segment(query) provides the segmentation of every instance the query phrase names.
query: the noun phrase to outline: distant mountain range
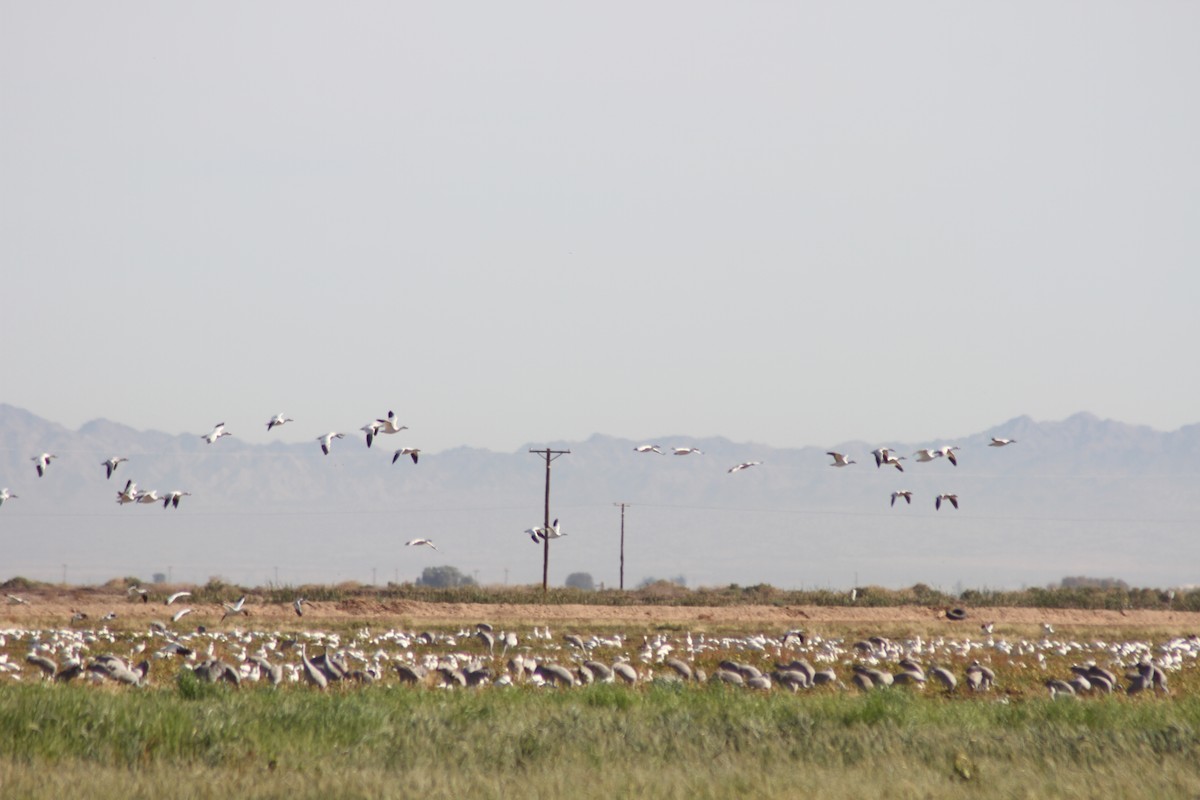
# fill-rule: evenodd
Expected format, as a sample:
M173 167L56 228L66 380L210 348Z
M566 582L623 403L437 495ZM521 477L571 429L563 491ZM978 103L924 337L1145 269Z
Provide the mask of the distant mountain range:
M414 580L425 566L452 565L486 583L541 581L541 552L521 531L542 521L544 462L531 448L571 450L552 463L552 511L569 535L551 545L551 582L561 584L570 572L586 572L607 586L618 582L619 502L630 503L626 511L626 586L650 577L685 577L690 586L767 583L784 588L929 584L943 589L1040 585L1071 574L1121 578L1133 585L1171 586L1197 583L1200 566L1200 424L1166 433L1080 413L1061 421L1037 422L1023 415L963 439L913 442L847 442L797 449L671 434L647 443L597 434L582 442L536 442L509 454L465 447L391 461L407 435L381 436L370 450L358 432L334 443L330 456L321 455L319 443L250 445L229 437L209 446L199 434L175 436L96 419L74 432L22 409L0 404L0 484L19 497L0 506L0 579L18 575L43 580L96 581L166 572L175 580L201 582L213 575L241 583ZM190 491L178 507L116 505L116 494L129 478L145 489ZM917 464L915 450L957 444L958 467L943 459ZM904 472L876 466L870 451L884 444L905 457ZM39 479L31 458L44 451L59 456ZM957 493L961 509L934 510L934 496ZM857 464L833 469L825 450L845 452ZM115 454L129 458L108 481L102 462ZM419 535L436 541L441 552L402 546ZM914 502L890 505L891 492L912 489ZM1017 440L1007 448L988 447L992 435ZM633 452L639 444L658 444L667 454ZM672 456L674 446L698 447L702 454ZM763 463L731 475L729 467L752 459Z

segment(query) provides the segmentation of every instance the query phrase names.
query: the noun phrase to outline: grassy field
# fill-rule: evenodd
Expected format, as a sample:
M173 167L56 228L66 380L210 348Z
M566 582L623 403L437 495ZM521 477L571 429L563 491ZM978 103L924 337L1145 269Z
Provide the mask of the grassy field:
M822 798L1001 797L1195 797L1200 794L1200 702L1196 698L1106 697L1087 700L968 701L896 689L867 693L754 694L725 688L654 685L635 690L603 684L567 692L518 688L456 693L390 685L321 694L300 686L233 689L184 679L171 686L132 692L85 686L6 685L0 693L0 797L21 797L135 797L676 797L680 798L797 797L819 791Z

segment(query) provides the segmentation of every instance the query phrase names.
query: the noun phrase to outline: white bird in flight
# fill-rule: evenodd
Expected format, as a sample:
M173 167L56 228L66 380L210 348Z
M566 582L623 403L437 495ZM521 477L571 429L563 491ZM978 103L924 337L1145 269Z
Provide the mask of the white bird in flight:
M646 445L641 445L634 448L635 452L643 453L652 452L659 454L664 454L658 445L644 444Z
M691 447L675 447L673 450L673 454L677 456L684 456L692 454L704 454L699 448Z
M136 502L140 504L152 504L157 502L161 499L158 495L156 490L151 490L147 491L138 491L136 498Z
M900 490L898 491L894 491L891 495L891 505L894 506L896 502L897 498L903 498L910 505L912 501L912 490Z
M917 461L923 463L932 461L937 458L943 456L940 451L929 449L922 449L915 452L914 455Z
M117 503L123 504L136 502L138 494L137 484L131 480L127 480L126 487L117 493Z
M233 435L229 432L224 430L225 423L223 421L222 423L218 423L210 433L201 437L208 443L212 444L222 437Z
M408 430L407 426L400 425L393 411L389 410L388 414L386 419L378 419L375 421L379 424L378 433L383 434L395 434L401 431Z
M568 535L560 530L559 520L556 518L548 528L540 526L526 530L525 532L530 535L533 542L538 543L543 540L555 539Z
M935 510L940 510L943 499L947 501L956 509L958 509L958 498L956 494L939 494L935 501Z
M51 460L58 457L55 454L43 453L38 456L32 457L31 460L35 462L37 472L39 477L43 476L50 463Z
M170 605L177 600L186 597L190 597L192 593L189 591L179 591L168 596L165 602L165 605Z
M173 490L167 494L162 498L164 509L170 506L177 508L182 497L187 496L191 496L191 492L177 490Z
M1011 439L992 437L992 439L988 446L997 447L1003 447L1016 442L1016 439Z
M380 431L380 425L376 422L372 422L365 425L360 428L365 434L367 447L370 448L375 437Z
M405 447L395 451L392 461L393 465L400 457L407 455L410 456L414 464L418 463L418 457L421 451L420 448L415 448Z
M841 453L834 451L828 451L826 454L832 457L835 460L829 465L836 467L844 467L848 465L857 463L856 461L847 458L847 456Z
M946 458L955 466L957 466L957 460L954 454L954 450L961 449L957 446L943 446L936 451L942 456Z
M328 455L331 448L332 441L335 437L339 439L344 438L344 434L337 432L330 432L322 436L316 438L321 444L321 448L324 455Z
M417 546L427 546L436 551L440 552L431 539L418 538L406 542L406 546L412 547Z
M115 456L102 463L106 467L107 473L106 477L110 479L113 473L117 468L119 464L128 460L127 458L119 456Z
M0 506L6 500L18 498L19 496L11 493L7 487L0 489Z
M732 467L727 470L728 473L733 473L741 471L754 466L760 465L762 461L749 461L738 464Z
M266 423L268 432L277 426L281 426L287 423L295 421L291 418L287 418L281 413L276 415Z

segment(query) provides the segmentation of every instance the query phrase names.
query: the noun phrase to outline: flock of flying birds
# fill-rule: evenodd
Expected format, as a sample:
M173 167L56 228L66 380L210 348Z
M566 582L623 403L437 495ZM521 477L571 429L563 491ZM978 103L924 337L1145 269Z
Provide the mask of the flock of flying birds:
M160 495L156 490L144 490L139 488L136 482L130 479L121 490L117 492L116 502L121 505L130 503L148 505L162 502L163 508L173 507L178 509L181 498L192 495L189 491L175 490ZM380 434L395 434L408 429L406 425L401 425L393 411L389 410L386 418L379 418L362 426L368 449ZM57 455L46 452L32 458L39 478L44 476ZM223 422L216 424L211 432L200 437L211 446L224 437L232 435ZM333 431L317 437L324 455L329 455L333 440L344 438L344 433ZM113 456L100 464L106 471L106 479L111 479L120 464L130 460L123 456ZM421 448L403 447L395 451L392 460L393 464L403 456L409 456L414 464L418 463ZM280 413L271 418L266 424L268 431L294 421ZM7 500L20 498L6 487L0 490L0 506ZM413 540L410 545L426 544L432 547L432 542L425 540Z
M962 449L955 444L938 448L917 450L914 454L916 462L927 463L942 457L956 467L958 463L955 451ZM900 471L904 471L901 461L908 459L904 456L900 456L888 447L881 447L871 452L877 467L890 466ZM944 501L956 508L960 507L958 494L942 493L935 496L935 510L940 510ZM841 468L858 462L839 452L829 450L826 454L834 459L830 466ZM891 493L891 505L895 506L897 499L901 499L911 506L913 491L902 489ZM634 451L640 453L653 453L664 455L665 451L657 444L643 444L635 447ZM731 474L759 465L762 461L747 461L735 465L726 471ZM673 455L682 456L703 453L697 447L674 447ZM1015 439L992 437L989 446L994 447L1003 447L1016 443ZM527 530L536 543L542 535L541 528ZM551 538L563 535L556 532ZM557 532L557 519L554 527Z

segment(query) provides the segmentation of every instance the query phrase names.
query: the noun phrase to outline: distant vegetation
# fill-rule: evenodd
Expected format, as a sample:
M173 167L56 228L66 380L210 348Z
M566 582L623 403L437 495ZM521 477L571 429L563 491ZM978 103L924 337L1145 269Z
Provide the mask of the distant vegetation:
M576 586L552 588L544 595L539 585L482 585L453 567L428 567L418 581L371 586L355 582L257 587L237 586L212 577L205 585L172 584L156 590L187 588L194 592L193 602L229 602L246 593L261 601L283 603L302 597L319 603L360 598L484 604L538 603L613 606L650 605L673 606L727 606L738 605L884 607L915 605L937 608L1008 607L1127 610L1142 609L1200 611L1200 588L1170 589L1128 587L1120 580L1067 578L1060 585L1012 590L974 589L950 592L919 583L899 590L875 586L858 587L854 593L828 589L786 590L766 585L687 588L676 580L651 579L630 590L584 588L586 573L574 573ZM52 592L64 587L15 576L0 586L8 594ZM71 587L72 591L123 591L128 586L143 583L135 576L108 581L103 587Z

